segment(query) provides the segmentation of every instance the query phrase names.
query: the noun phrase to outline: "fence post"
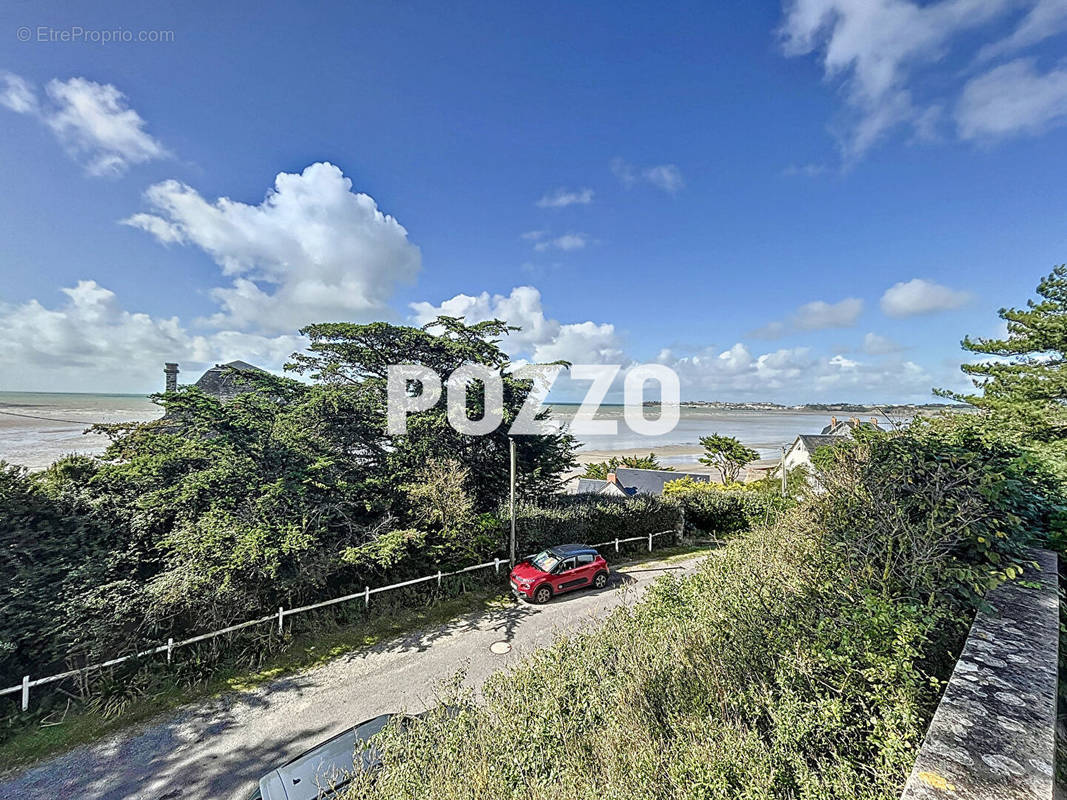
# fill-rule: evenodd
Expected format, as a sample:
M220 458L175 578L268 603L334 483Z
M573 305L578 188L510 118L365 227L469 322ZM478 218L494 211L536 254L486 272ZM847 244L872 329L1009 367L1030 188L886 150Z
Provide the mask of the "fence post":
M684 507L682 507L678 524L676 529L675 544L680 544L683 539L684 539L686 526L686 511Z
M648 551L652 553L653 547L653 534L650 532L648 536Z
M169 637L167 643L167 662L169 665L172 661L172 654L174 645L174 641L172 637Z
M365 606L369 609L369 596L370 598L369 586L366 586L364 596L365 602Z
M619 551L619 540L616 536L616 539L614 540L614 544L615 552L618 553Z
M499 574L500 561L499 557L495 557L494 562L494 566L496 574Z
M437 584L438 588L440 588L442 579L442 572L439 570L437 574Z
M23 677L22 684L21 709L23 712L27 711L29 706L30 682L30 678L28 675Z

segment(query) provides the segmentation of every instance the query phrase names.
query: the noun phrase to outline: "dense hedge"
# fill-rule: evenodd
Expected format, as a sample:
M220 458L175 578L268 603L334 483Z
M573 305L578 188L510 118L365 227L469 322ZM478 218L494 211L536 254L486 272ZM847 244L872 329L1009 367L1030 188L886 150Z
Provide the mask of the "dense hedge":
M740 490L686 491L670 498L684 509L687 533L695 533L718 537L725 536L747 530L753 525L768 521L770 514L778 508L774 499L757 492Z
M549 502L538 504L520 504L516 510L517 548L520 555L531 554L551 545L574 542L598 543L620 538L639 536L678 528L680 510L676 504L655 496L641 495L631 498L619 498L590 495L562 495ZM501 512L502 524L508 526L510 518L506 508Z

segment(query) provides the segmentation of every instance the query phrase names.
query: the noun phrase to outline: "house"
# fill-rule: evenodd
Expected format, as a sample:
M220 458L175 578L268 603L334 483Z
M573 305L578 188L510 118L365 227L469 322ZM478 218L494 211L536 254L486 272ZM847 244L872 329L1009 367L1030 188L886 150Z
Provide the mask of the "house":
M246 362L238 360L222 364L217 364L204 372L194 385L204 393L215 397L224 402L232 400L240 393L255 390L255 382L246 377L250 374L267 372L260 368ZM177 363L169 362L165 364L164 373L166 377L166 391L174 391L178 388L177 377L179 371Z
M845 439L852 438L854 431L860 428L880 430L878 420L873 417L868 421L861 421L857 417L839 421L836 417L832 417L829 425L823 428L821 434L803 434L798 436L794 442L786 452L784 462L787 472L798 466L811 467L811 456L819 448L836 444Z
M607 480L603 480L580 477L572 479L566 491L571 494L594 494L625 497L641 494L662 495L665 483L688 477L697 482L710 482L712 476L702 473L686 473L668 470L656 470L619 467L607 476Z

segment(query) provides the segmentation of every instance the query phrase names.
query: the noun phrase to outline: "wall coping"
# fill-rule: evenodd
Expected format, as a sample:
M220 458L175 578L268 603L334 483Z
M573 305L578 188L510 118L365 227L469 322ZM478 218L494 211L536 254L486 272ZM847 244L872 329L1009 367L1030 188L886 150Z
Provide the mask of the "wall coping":
M939 704L902 796L902 800L1016 800L1052 800L1054 793L1054 759L1057 698L1059 621L1057 556L1048 550L1035 550L1032 554L1040 569L1029 568L1022 579L1029 587L1014 581L994 589L987 598L991 608L979 611Z

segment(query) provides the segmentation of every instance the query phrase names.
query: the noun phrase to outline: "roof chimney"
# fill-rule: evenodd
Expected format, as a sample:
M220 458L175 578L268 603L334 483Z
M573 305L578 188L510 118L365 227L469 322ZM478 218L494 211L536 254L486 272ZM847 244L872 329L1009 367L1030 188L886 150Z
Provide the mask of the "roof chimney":
M177 377L179 373L179 367L178 363L166 362L164 371L165 375L165 392L172 392L177 390Z
M870 419L871 424L876 428L880 427L879 426L879 422L877 418L872 416Z
M608 483L616 484L618 483L615 472L610 472L606 474L606 479Z
M832 416L831 418L830 425L831 423L831 428L836 427L838 422L836 416Z

